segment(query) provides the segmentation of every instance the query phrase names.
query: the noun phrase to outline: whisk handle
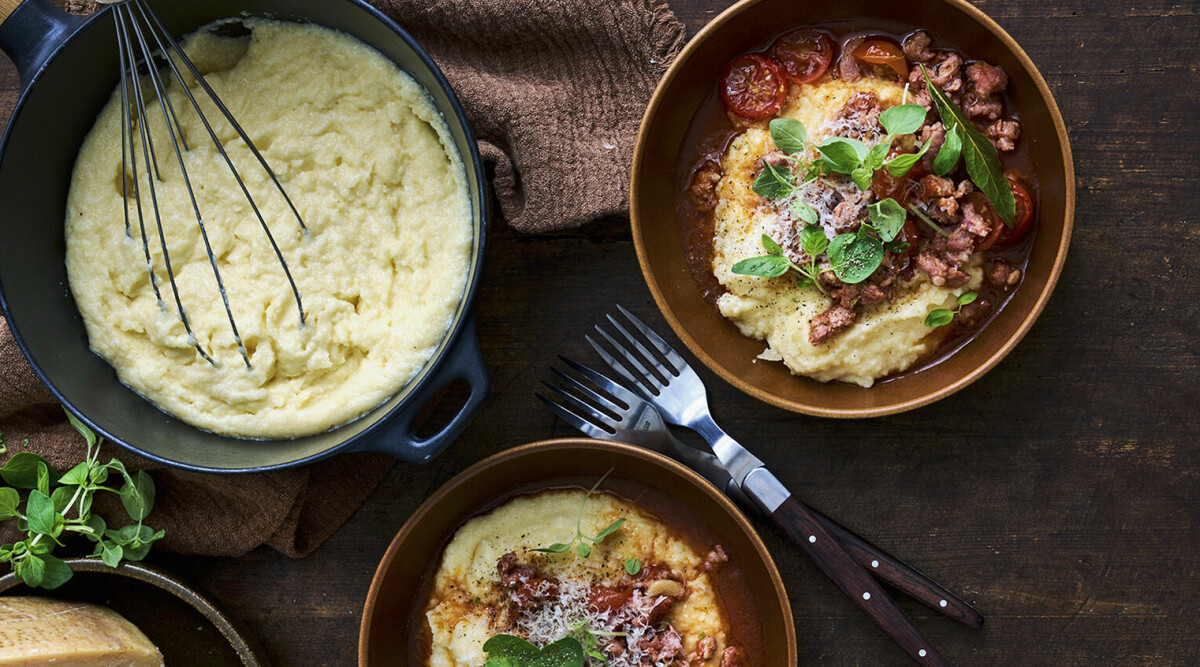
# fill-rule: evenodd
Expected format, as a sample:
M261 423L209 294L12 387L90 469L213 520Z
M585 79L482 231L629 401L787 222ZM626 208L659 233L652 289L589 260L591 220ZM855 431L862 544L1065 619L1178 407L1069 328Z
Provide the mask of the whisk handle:
M48 0L0 0L0 49L8 55L17 67L24 90L49 59L88 18L69 14L57 8Z
M462 322L457 339L443 354L441 362L413 391L405 400L401 411L375 432L354 447L354 451L367 451L385 454L404 461L421 463L431 459L442 451L463 429L479 408L490 391L490 381L478 342L475 319L472 313ZM417 416L442 388L457 380L465 381L470 387L470 394L452 418L434 434L423 438L414 434L414 422Z

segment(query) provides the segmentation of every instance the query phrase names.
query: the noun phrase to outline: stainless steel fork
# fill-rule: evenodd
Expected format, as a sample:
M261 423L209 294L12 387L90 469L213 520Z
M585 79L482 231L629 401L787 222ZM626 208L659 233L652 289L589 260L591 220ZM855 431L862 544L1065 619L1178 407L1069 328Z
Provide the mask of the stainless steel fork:
M703 382L678 353L652 330L622 307L617 307L640 336L635 336L612 315L606 317L619 334L621 340L598 325L596 330L612 348L613 354L589 336L587 341L612 369L630 384L630 388L659 409L666 421L691 428L701 434L736 482L792 541L796 542L823 572L898 645L915 661L921 664L942 665L947 664L920 631L871 576L818 520L814 512L792 494L764 464L727 434L712 419Z
M564 384L559 386L543 383L559 401L536 394L556 415L588 436L601 439L610 439L641 446L674 458L699 473L747 512L761 512L760 508L750 500L715 456L679 441L672 433L655 407L623 386L591 368L560 355L559 359L579 377L551 368ZM973 607L927 576L814 509L812 513L859 564L870 569L872 573L934 610L971 627L979 627L983 618Z

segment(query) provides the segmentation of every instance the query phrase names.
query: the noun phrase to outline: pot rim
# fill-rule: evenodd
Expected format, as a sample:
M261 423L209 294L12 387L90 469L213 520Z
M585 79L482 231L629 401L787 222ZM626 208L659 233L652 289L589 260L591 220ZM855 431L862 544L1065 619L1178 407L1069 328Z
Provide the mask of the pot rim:
M385 26L412 50L446 95L450 109L445 109L432 100L443 116L452 115L462 129L469 155L462 155L464 174L475 174L476 187L468 190L468 196L478 198L478 215L473 216L473 243L470 272L450 328L431 357L411 380L397 390L384 403L403 391L408 393L391 409L376 416L370 425L325 449L299 458L252 467L231 468L182 462L152 452L115 436L76 407L51 381L30 352L24 338L14 323L8 300L0 280L0 306L15 341L37 377L49 390L56 400L100 436L150 460L173 468L202 473L247 474L304 466L344 452L354 451L354 446L368 439L407 409L421 409L412 405L412 400L421 386L436 377L438 372L459 349L465 330L474 331L474 309L482 277L490 206L486 176L473 127L467 118L461 102L441 70L422 46L396 22L365 0L342 0L357 7ZM77 21L63 41L51 50L44 63L22 88L0 143L0 164L4 158L10 137L18 126L23 109L30 93L63 52L81 34L112 11L110 7L104 7L87 18L79 18L63 13L66 21ZM251 447L261 443L285 443L295 439L253 439L215 434L228 440L239 442ZM382 405L332 429L337 430L367 418ZM209 433L191 425L164 411L171 418L199 432ZM157 409L162 409L141 397Z

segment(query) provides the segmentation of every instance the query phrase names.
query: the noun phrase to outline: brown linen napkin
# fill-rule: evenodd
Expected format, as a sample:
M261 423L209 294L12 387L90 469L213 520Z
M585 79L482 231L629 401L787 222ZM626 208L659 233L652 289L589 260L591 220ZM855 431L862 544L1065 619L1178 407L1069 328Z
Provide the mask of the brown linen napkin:
M684 30L662 0L380 0L374 1L429 50L458 94L475 129L485 161L494 167L494 185L504 218L518 231L541 232L581 225L597 217L625 213L629 167L638 120L660 73L681 46ZM334 533L367 497L391 467L390 458L363 454L346 455L308 468L252 475L224 476L195 474L158 466L109 444L103 457L115 456L135 468L152 471L158 490L156 508L147 523L167 531L160 548L185 553L239 556L264 543L290 556L306 556ZM11 454L27 448L63 470L83 456L84 446L45 387L36 379L0 316L0 430ZM62 0L69 11L86 14L96 10L95 0ZM10 541L13 535L0 532L0 540Z

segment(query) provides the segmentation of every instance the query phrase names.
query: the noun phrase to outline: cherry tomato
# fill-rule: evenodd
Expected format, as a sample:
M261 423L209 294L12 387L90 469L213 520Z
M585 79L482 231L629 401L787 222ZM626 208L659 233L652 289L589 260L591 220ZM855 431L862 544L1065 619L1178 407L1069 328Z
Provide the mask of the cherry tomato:
M787 92L787 83L777 64L771 60L758 54L747 54L734 59L727 67L722 78L720 93L723 102L728 110L741 117L751 121L760 121L771 117L781 109L785 101Z
M885 65L895 71L901 81L907 81L908 75L908 68L906 59L903 52L899 46L891 42L882 40L871 40L864 43L853 51L853 57L864 62L877 65Z
M829 66L833 56L834 46L831 39L826 35L815 30L799 29L787 33L779 37L771 47L772 57L780 66L787 78L798 84L810 83L822 76Z
M1003 246L1015 243L1025 237L1032 227L1033 217L1033 203L1032 198L1027 189L1010 173L1008 176L1016 202L1016 210L1012 228L1006 226L996 242Z
M968 194L966 198L967 202L973 205L975 211L988 220L991 231L975 248L975 252L981 252L987 250L995 244L1007 228L988 199L982 192L975 190Z

